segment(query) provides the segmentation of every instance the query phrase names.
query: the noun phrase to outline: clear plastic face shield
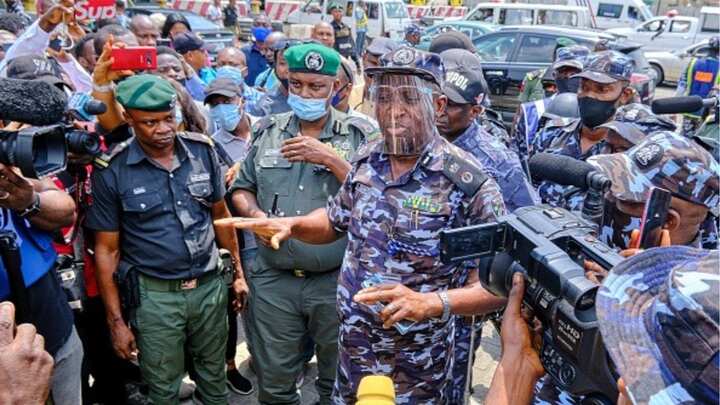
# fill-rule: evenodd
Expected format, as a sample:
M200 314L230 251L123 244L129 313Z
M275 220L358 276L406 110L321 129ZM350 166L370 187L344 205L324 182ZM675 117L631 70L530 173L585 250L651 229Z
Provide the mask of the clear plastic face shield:
M435 111L431 84L417 76L396 74L383 74L374 77L370 90L370 98L375 108L375 115L384 138L384 152L390 155L405 156L415 156L421 154L426 145L435 137Z

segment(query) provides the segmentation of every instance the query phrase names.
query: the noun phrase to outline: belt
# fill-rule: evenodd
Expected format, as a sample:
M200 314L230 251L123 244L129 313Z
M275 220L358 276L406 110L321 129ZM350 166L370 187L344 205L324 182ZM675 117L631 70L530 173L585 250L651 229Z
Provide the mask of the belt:
M334 272L340 269L339 268L339 267L337 268L322 272L311 272L303 270L298 269L294 269L290 270L291 273L294 277L299 278L310 278L323 275Z
M148 290L166 292L175 292L192 290L215 280L220 274L216 269L205 273L196 278L186 279L169 280L156 278L140 273L141 282L145 285Z

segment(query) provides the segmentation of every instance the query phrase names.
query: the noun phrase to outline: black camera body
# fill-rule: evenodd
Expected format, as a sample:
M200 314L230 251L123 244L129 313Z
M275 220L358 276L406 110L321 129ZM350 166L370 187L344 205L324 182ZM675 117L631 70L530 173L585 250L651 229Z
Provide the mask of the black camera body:
M501 217L498 222L445 231L441 235L441 260L446 263L481 258L492 259L490 264L480 266L480 281L486 289L499 296L507 296L511 288L513 274L518 271L523 272L527 280L524 302L531 307L544 326L543 346L541 352L541 360L546 370L560 388L574 395L586 396L586 403L613 403L617 396L616 379L601 337L595 312L595 298L598 286L585 277L583 260L591 260L608 270L621 261L622 257L594 237L597 225L569 211L544 205L519 208L514 214Z

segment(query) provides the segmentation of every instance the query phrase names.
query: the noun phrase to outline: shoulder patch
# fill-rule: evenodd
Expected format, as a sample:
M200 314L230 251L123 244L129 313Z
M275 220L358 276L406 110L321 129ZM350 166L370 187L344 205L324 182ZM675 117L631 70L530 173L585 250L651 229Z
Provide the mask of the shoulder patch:
M480 166L470 163L464 153L452 145L445 150L443 162L443 174L449 179L470 198L475 195L488 178L486 174L482 171Z
M377 125L368 119L361 117L353 116L349 116L345 119L345 123L349 126L358 129L364 136L367 141L371 141L379 137L380 131Z
M371 141L367 141L360 146L356 151L351 160L353 164L367 159L373 150L375 150L382 141L381 139L376 139Z
M93 161L93 166L99 169L103 169L108 167L113 159L117 156L128 147L133 138L127 140L115 145L109 150L96 157Z
M257 121L252 125L252 130L253 134L262 132L269 128L275 124L275 119L273 115L268 116L264 117Z
M214 141L208 136L200 133L190 132L179 132L178 135L184 139L186 139L207 144L213 147Z

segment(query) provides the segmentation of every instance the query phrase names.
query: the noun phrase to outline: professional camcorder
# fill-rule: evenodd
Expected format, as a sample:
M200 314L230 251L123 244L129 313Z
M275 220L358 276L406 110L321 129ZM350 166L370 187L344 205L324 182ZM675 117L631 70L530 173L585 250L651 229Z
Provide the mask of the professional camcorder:
M499 296L507 296L512 284L512 275L517 271L523 272L527 280L524 301L542 322L544 327L543 345L540 355L544 367L560 388L574 395L584 395L588 404L611 404L617 397L616 376L603 344L595 312L595 297L599 287L585 277L584 260L590 260L609 270L623 258L594 237L598 225L569 211L544 205L519 208L514 214L501 217L498 222L445 231L441 235L441 260L446 263L456 263L481 258L480 281L486 289Z

